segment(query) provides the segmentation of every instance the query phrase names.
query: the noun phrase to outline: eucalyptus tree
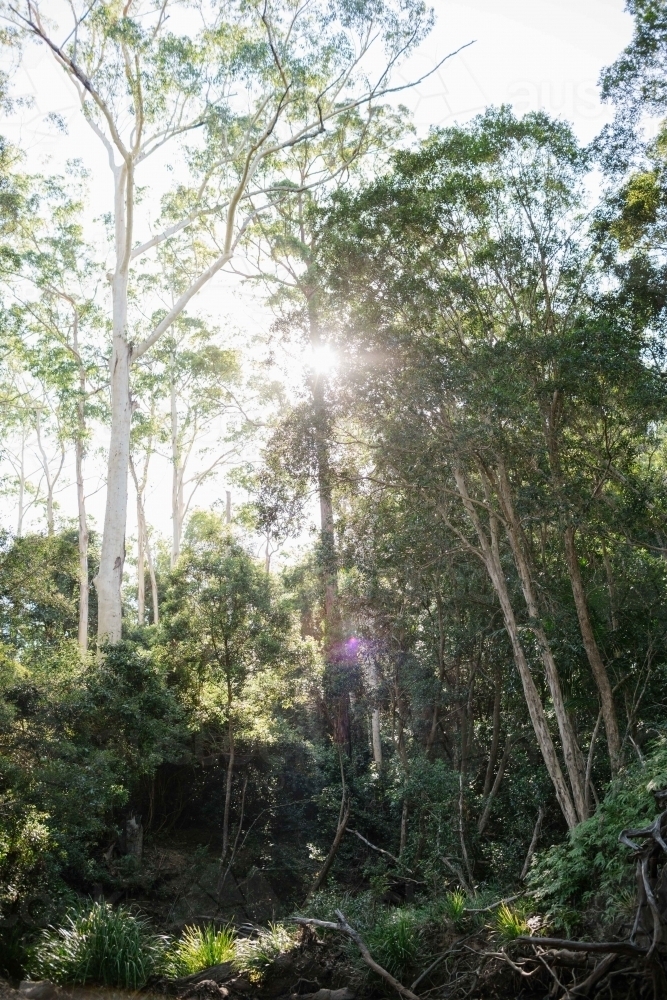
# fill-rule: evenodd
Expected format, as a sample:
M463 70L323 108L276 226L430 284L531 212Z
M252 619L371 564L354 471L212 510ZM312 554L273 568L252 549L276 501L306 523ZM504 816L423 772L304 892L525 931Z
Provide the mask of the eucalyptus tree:
M82 237L80 188L85 179L75 167L69 177L30 178L32 218L20 244L21 267L4 281L8 301L12 303L15 348L24 377L39 388L39 404L35 404L35 437L46 486L47 522L49 534L53 533L53 498L57 481L62 473L67 449L73 446L79 529L79 647L85 653L88 641L89 570L88 565L89 530L87 521L84 464L93 422L105 420L105 321L96 300L102 275L91 248ZM54 440L58 457L55 472L43 440L45 431ZM50 429L43 418L51 415Z
M154 624L159 624L159 605L157 579L150 541L150 532L146 517L146 490L148 485L151 461L160 442L165 440L157 410L158 402L161 392L159 378L150 370L139 373L135 371L134 385L140 387L144 408L135 410L133 422L129 463L131 476L135 487L137 531L137 617L139 625L144 625L145 610L146 564L148 564L152 603L152 620Z
M173 568L179 558L184 521L199 488L214 476L222 465L238 452L236 419L242 419L236 394L240 387L241 372L237 352L219 346L220 339L199 320L190 320L186 334L166 337L158 352L165 388L168 392L167 434L172 468L172 534L171 563Z
M372 105L362 111L356 107L340 117L326 135L313 137L285 154L280 163L282 182L279 196L248 232L255 250L254 265L269 290L269 302L277 314L276 330L291 340L291 350L303 351L307 378L303 402L282 422L290 429L290 457L277 458L283 434L278 433L267 449L262 477L263 499L268 499L269 483L273 477L274 505L280 493L284 509L300 507L306 480L310 481L319 506L319 558L321 574L324 654L328 667L326 685L339 690L331 705L335 741L346 744L349 732L349 692L342 681L350 672L344 656L340 665L344 634L338 598L338 563L335 534L333 450L332 443L334 420L329 382L335 362L322 321L320 299L322 292L317 263L317 222L323 204L336 190L359 181L378 169L392 147L410 131L400 113ZM293 495L290 502L285 497L286 477L278 466L287 462L293 473ZM267 526L267 552L271 528Z
M23 536L26 517L30 509L42 502L42 480L34 481L41 467L41 461L32 462L33 455L31 445L34 429L34 407L28 391L19 373L15 371L9 373L7 363L8 348L4 343L5 363L3 377L3 395L2 422L3 442L1 456L8 471L3 478L3 492L16 497L16 525L15 532L18 537Z
M35 354L21 336L4 336L5 366L5 390L10 398L4 408L3 421L6 433L3 451L3 458L14 474L10 477L11 487L17 502L17 535L23 535L26 515L31 508L43 507L48 535L53 535L55 524L56 491L63 472L66 454L66 436L64 416L45 370L47 366ZM12 326L23 325L22 311L13 309Z
M642 360L646 336L620 311L595 309L593 287L598 275L595 242L588 238L583 185L587 164L567 127L535 114L518 122L506 109L488 112L468 128L435 133L415 154L397 154L393 171L356 198L345 196L327 222L328 257L336 307L346 311L357 372L348 398L364 400L377 463L397 489L426 491L435 520L484 565L501 607L533 727L565 818L571 827L587 816L586 769L556 658L550 599L535 559L534 536L539 522L558 535L564 553L582 642L600 699L612 770L618 767L620 744L609 666L603 662L592 626L574 533L590 521L585 511L610 481L609 466L628 459L634 432L659 403ZM534 656L541 661L568 778L564 778L542 696L529 663ZM643 413L621 404L609 422L606 394L620 402L646 390Z
M329 3L299 4L291 0L220 3L204 0L184 6L176 0L128 0L124 4L76 2L63 7L60 26L53 24L53 4L24 0L16 5L4 4L4 14L18 32L46 46L75 89L83 116L107 154L113 182L111 296L112 354L110 362L111 424L105 516L98 578L99 636L118 642L121 634L121 582L123 570L131 415L130 368L161 338L197 294L232 258L247 228L274 189L273 163L280 154L322 130L348 110L379 99L389 88L389 75L398 60L430 28L430 15L422 1L375 0L372 4ZM131 301L138 270L150 268L151 251L174 263L174 298L140 342L134 339ZM143 177L155 182L156 171L145 174L149 160L172 167L179 151L183 171L164 187L159 209L140 231L137 194ZM381 68L371 84L369 60L382 48Z
M21 153L0 136L0 279L3 285L2 311L0 317L0 416L2 431L2 446L0 454L12 470L4 489L17 494L17 511L16 534L22 535L25 511L38 499L36 495L26 502L26 491L30 489L30 475L26 468L28 440L33 427L32 409L28 403L26 387L23 381L23 366L20 360L20 337L16 337L16 317L11 308L11 296L7 297L7 290L20 276L23 263L22 250L30 231L30 224L35 215L35 197L31 187L30 178L21 171ZM6 74L0 75L0 98L6 111Z

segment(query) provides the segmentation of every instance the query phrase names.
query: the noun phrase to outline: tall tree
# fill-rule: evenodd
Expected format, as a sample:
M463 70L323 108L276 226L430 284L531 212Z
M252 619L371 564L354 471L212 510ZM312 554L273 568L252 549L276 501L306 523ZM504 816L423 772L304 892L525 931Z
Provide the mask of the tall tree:
M255 238L257 254L254 263L271 292L270 302L278 314L277 329L292 338L292 348L304 350L307 370L306 401L299 409L300 419L288 419L293 431L305 437L299 444L292 438L293 453L287 464L294 469L297 454L306 461L298 471L294 482L295 500L303 491L304 479L311 479L319 509L319 559L321 576L324 655L327 668L325 682L335 741L340 745L349 743L349 687L344 680L351 675L338 596L338 558L336 553L331 401L328 397L328 383L336 360L322 327L320 299L322 291L317 262L317 222L322 204L338 190L379 169L391 146L407 133L406 123L385 107L369 107L363 115L356 107L340 117L328 134L310 139L287 153L282 160L283 187L288 191L275 200L271 211L258 219L249 236ZM267 456L263 485L268 486L268 474L277 464ZM285 487L285 473L279 472L274 484L279 493ZM280 434L273 443L280 447Z
M46 484L47 523L49 534L54 532L54 490L62 473L67 449L74 449L79 543L79 645L83 654L87 651L89 590L88 551L89 540L84 463L91 431L91 422L105 418L104 320L96 301L101 275L90 246L83 241L81 187L85 180L74 167L70 176L31 179L33 214L30 230L21 243L21 271L6 280L8 302L12 302L15 349L20 355L24 377L32 379L42 402L35 411L35 438ZM53 439L58 457L52 473L45 433ZM52 428L44 420L50 413Z
M100 637L116 643L121 637L121 585L124 557L131 416L130 369L174 323L192 299L232 258L247 227L273 189L271 165L282 152L318 132L348 110L379 98L387 90L390 70L431 24L422 0L400 3L382 0L369 6L294 3L290 0L223 4L197 0L202 29L180 35L171 30L170 13L179 24L177 0L156 5L150 0L129 0L123 5L72 3L65 42L60 43L39 0L25 0L16 7L5 4L5 13L17 30L47 46L77 92L83 116L106 151L113 181L113 264L110 272L113 349L110 365L111 423L105 516L97 584ZM175 285L176 300L156 317L156 323L139 343L133 339L131 305L137 263L146 268L147 255L153 250L176 263L180 279ZM137 240L137 190L147 161L182 147L190 176L166 190L152 226ZM384 46L383 67L370 86L363 69L376 39Z
M652 374L642 367L642 333L621 315L588 323L596 264L595 242L587 238L582 184L587 164L567 128L538 115L518 121L506 110L488 113L466 130L456 129L432 137L417 154L398 154L393 172L356 199L346 196L326 224L336 308L348 311L353 342L351 394L367 401L376 462L399 488L427 490L436 519L485 566L501 607L537 739L568 825L573 826L588 815L585 767L555 650L548 601L535 561L531 524L546 519L561 539L584 648L601 701L612 769L618 766L620 739L609 673L595 641L573 536L574 525L583 523L587 489L594 497L609 479L599 461L608 434L599 392L613 380L621 397L643 384L651 397ZM530 660L538 655L559 733L555 744ZM587 358L587 386L572 360ZM633 412L617 413L632 436ZM629 439L624 431L615 439L622 455ZM600 326L607 324L608 351L602 349ZM618 355L627 359L620 386ZM525 617L532 640L528 643L522 623ZM558 751L562 750L566 776L562 772ZM340 220L340 239L333 220Z

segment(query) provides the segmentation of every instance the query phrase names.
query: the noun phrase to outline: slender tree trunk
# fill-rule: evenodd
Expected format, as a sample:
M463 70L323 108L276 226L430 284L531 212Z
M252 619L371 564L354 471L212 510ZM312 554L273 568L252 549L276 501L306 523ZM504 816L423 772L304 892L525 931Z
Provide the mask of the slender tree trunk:
M407 841L407 831L408 809L408 801L406 796L403 801L401 817L400 834L399 859L405 849Z
M586 773L586 787L587 801L590 806L589 792L592 790L597 805L597 798L592 781L592 771L595 749L595 745L600 724L602 720L602 712L600 709L591 738L587 760Z
M79 378L79 398L77 404L77 432L75 444L75 457L78 513L79 530L78 535L79 567L79 607L78 638L79 648L83 657L87 654L88 644L89 596L89 574L88 559L89 537L87 522L83 468L86 444L86 419L85 404L87 387L86 372L79 353L78 326L78 311L73 300L73 352L78 364Z
M137 533L137 610L138 624L143 626L145 618L145 550L146 546L145 525L141 500L138 492L137 495L137 524L138 528Z
M17 537L22 537L23 525L25 497L25 445L26 439L25 426L25 422L22 420L21 429L21 436L19 466L19 483L18 506L17 529Z
M518 572L532 627L537 639L558 727L573 799L580 822L588 817L585 789L585 765L564 700L558 672L554 657L540 618L531 572L519 522L513 504L509 480L503 461L497 457L498 478L497 483L498 494L506 521L506 530Z
M147 532L146 533L146 556L148 564L151 590L153 617L153 624L159 624L159 613L158 592L155 568Z
M484 807L478 823L478 834L481 835L486 827L493 802L499 790L509 758L512 746L512 739L508 735L495 779L486 799Z
M336 833L329 853L322 867L308 893L308 898L318 891L324 882L334 860L336 855L349 820L350 812L350 805L349 800L342 805Z
M620 737L611 684L596 641L590 619L576 548L574 526L568 525L564 534L566 558L580 629L587 656L600 696L602 713L605 726L612 775L616 774L620 766Z
M371 721L372 743L374 762L378 767L382 767L382 750L381 739L380 716L379 708L372 708Z
M520 880L523 881L528 873L531 861L535 851L539 837L544 816L544 807L540 804L538 811L538 815L528 850L520 876Z
M98 642L118 643L122 634L122 613L121 590L125 552L131 419L130 377L131 347L127 339L127 305L130 250L132 242L132 223L131 198L127 195L133 181L128 182L128 170L125 164L114 169L115 189L115 247L116 267L112 280L113 341L110 368L111 410L111 425L108 464L106 502L99 570L95 582L98 595Z
M434 702L430 729L426 745L426 752L427 758L432 759L439 719L443 685L445 678L445 634L440 596L436 590L436 603L438 615L438 688Z
M225 795L223 822L223 827L222 860L226 857L229 841L229 828L231 801L233 774L235 758L235 749L232 712L232 695L231 680L228 672L227 681L227 690L228 698L227 702L228 718L228 726L229 760L227 769Z
M476 532L480 546L480 553L499 601L505 625L512 647L514 659L522 684L530 718L544 762L552 782L560 806L569 828L573 829L580 822L570 792L564 779L549 729L544 709L519 637L519 633L506 582L499 551L496 519L490 514L490 540L486 535L474 505L469 495L463 472L458 466L454 466L454 475L457 488L467 514Z
M79 607L78 638L79 648L83 656L87 653L88 643L89 595L89 579L88 558L89 536L87 520L83 471L83 462L85 455L85 420L83 394L85 390L85 374L81 378L81 390L82 396L78 405L78 430L75 445L76 476L78 515L79 589Z
M170 391L171 413L172 480L172 540L171 563L172 569L176 564L180 554L183 520L183 472L180 453L178 412L176 386L172 380Z
M51 474L49 461L43 446L41 432L41 413L38 408L35 413L35 426L38 446L42 462L47 489L47 504L46 508L47 524L47 533L49 537L54 535L54 515L53 498L55 481Z
M378 707L374 706L371 710L371 738L374 762L379 769L382 765L382 752L380 722L380 712ZM368 672L369 690L372 700L376 698L379 685L378 679L377 666L375 660L372 655L367 659L368 667Z
M605 569L610 606L610 617L611 631L615 633L618 629L618 622L616 612L616 598L611 561L603 538L602 542L603 560Z
M226 499L225 518L225 522L227 525L231 525L232 515L232 509L231 492L226 490Z
M470 884L474 894L474 881L465 841L464 812L464 773L462 768L459 772L459 801L458 805L459 819L459 832L462 856Z
M140 485L132 456L130 453L129 465L135 487L136 499L137 533L137 616L139 625L143 625L145 617L145 566L146 528L142 494L145 480Z
M497 668L495 680L492 731L492 739L485 777L483 793L483 798L487 797L491 790L500 737L501 708L502 696L502 671Z
M159 624L158 592L155 571L150 548L144 502L144 495L148 479L148 470L150 454L150 449L145 459L141 482L139 481L131 454L129 459L130 469L135 486L137 509L137 564L138 590L137 611L139 624L144 624L145 618L145 566L148 565L151 588L153 615L153 624Z

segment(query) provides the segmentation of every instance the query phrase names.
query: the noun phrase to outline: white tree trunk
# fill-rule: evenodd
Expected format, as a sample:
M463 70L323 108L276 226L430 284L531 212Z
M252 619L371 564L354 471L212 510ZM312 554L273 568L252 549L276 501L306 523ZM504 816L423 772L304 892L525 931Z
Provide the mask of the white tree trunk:
M82 658L87 654L88 646L89 594L89 575L88 558L89 536L87 521L83 468L85 453L86 415L85 410L86 386L86 373L79 355L78 328L78 313L74 306L73 325L73 352L79 363L79 399L77 405L77 434L75 444L75 457L78 515L79 528L78 535L79 569L79 602L78 643Z
M138 624L143 626L145 617L145 558L146 536L143 509L140 495L137 491L137 608Z
M80 652L84 657L87 652L88 640L89 596L88 561L89 534L87 524L83 471L84 443L80 426L75 448L76 452L76 476L79 530L78 535L79 567L79 606L78 641ZM81 401L80 405L79 422L81 426L83 403Z
M147 531L146 534L146 555L148 564L151 587L153 618L153 624L159 624L159 615L158 592L156 576L154 564L152 557Z
M157 584L149 544L144 502L144 495L148 478L148 470L150 455L150 450L145 460L141 483L138 478L131 454L129 461L130 469L135 486L136 498L137 523L137 615L139 624L143 626L145 619L145 566L148 562L151 583L153 610L153 621L157 625L159 617L158 613Z
M25 423L21 423L21 437L19 463L19 476L18 512L17 525L17 537L21 537L23 530L23 523L25 507L25 444L26 440Z
M47 501L46 505L47 527L47 535L51 537L54 533L54 507L53 502L54 488L57 477L52 476L48 457L43 446L41 431L41 413L40 409L36 409L35 414L35 425L38 448L40 453L41 461L47 488ZM61 460L61 469L63 463Z
M382 754L380 720L380 712L378 707L373 707L371 713L371 732L373 756L375 764L380 768L382 765ZM368 672L369 688L373 699L376 698L379 683L376 663L372 655L368 659Z
M112 278L113 346L110 369L111 403L111 428L108 463L106 504L99 571L95 582L98 595L98 643L117 643L121 640L122 624L121 587L125 554L125 540L127 509L131 419L130 376L131 348L127 341L127 304L129 261L128 247L131 243L131 224L126 221L127 169L115 168L116 269Z
M183 485L183 479L184 471L181 460L181 451L179 439L179 428L176 387L175 382L171 382L171 436L172 458L172 539L171 566L174 567L179 558L184 514Z

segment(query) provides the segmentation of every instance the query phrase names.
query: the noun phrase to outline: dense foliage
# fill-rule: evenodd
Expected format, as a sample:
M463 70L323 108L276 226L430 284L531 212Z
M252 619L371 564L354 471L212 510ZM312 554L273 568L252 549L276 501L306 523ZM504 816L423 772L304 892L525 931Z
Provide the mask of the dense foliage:
M601 82L617 116L590 148L582 148L567 122L502 106L414 141L400 115L375 103L389 79L386 70L362 114L349 61L376 17L389 66L429 28L428 11L413 1L312 8L300 35L287 26L292 4L230 4L236 22L215 20L191 49L157 24L151 37L113 3L78 21L93 82L82 85L113 135L121 101L111 85L125 52L130 104L141 117L143 72L150 80L147 124L194 102L206 137L184 157L190 185L169 190L154 221L164 228L158 266L130 262L131 224L117 203L113 309L99 299L97 249L88 243L80 166L63 179L27 175L18 152L0 144L0 376L2 487L15 528L0 535L0 971L138 989L154 974L181 975L230 960L256 984L296 936L278 923L246 939L234 927L301 911L331 921L341 904L389 974L414 981L448 937L484 933L499 947L533 932L624 939L633 932L637 885L621 830L651 823L667 783L667 354L665 3L631 0L636 35ZM304 376L277 390L207 321L165 308L234 253L268 286L277 321L271 335L312 356ZM97 435L110 426L107 517L99 535L88 528L83 471ZM161 460L170 451L173 531L169 546L151 531L146 506L154 461ZM240 509L194 509L193 494L232 457L248 502ZM124 565L128 473L136 492L136 559ZM79 521L62 517L57 500L71 455ZM128 206L141 155L137 144L123 161ZM259 102L247 121L233 102L232 82ZM278 572L271 556L290 536L302 545ZM14 10L13 46L27 29ZM313 29L317 10L326 28L320 44ZM656 139L645 139L646 118L657 120Z

